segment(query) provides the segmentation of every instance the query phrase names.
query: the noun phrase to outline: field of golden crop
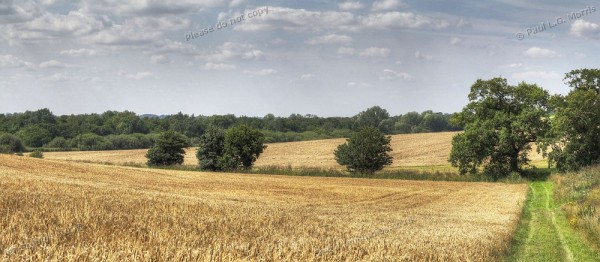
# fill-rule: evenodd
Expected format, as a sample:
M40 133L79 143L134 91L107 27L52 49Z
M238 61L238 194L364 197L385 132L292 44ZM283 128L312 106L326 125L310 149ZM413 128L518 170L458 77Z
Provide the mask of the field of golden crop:
M276 166L283 167L312 167L328 169L333 168L339 169L343 168L336 163L333 153L337 146L345 142L345 138L324 140L282 143L268 144L267 148L254 165L260 167ZM431 166L449 167L447 160L450 154L452 137L458 133L452 132L432 133L415 134L393 135L391 144L393 149L392 154L394 161L391 167L399 168ZM50 159L81 161L99 163L128 164L146 164L145 154L147 150L138 150L99 151L89 152L53 152L45 153L45 158ZM195 147L186 150L185 165L198 165ZM540 162L543 158L534 151L531 155L532 160Z
M471 183L299 177L205 173L101 165L13 156L0 155L0 260L138 261L257 260L312 260L335 261L343 260L450 261L491 261L506 250L519 219L528 186L493 183Z

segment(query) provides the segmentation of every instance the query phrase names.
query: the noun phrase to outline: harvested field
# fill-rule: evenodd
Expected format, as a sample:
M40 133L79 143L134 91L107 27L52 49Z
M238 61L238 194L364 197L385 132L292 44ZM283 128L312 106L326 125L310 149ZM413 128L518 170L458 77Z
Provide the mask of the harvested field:
M0 155L0 260L216 260L368 260L493 261L507 249L519 219L528 185L511 185L495 183L470 183L298 177L204 173L100 165Z
M344 143L347 139L331 139L325 140L268 144L267 148L257 161L255 167L264 167L271 166L286 167L290 166L295 168L306 167L312 167L328 169L333 168L339 169L343 168L336 163L333 153L337 146ZM393 150L390 154L395 158L391 167L405 168L409 167L438 166L449 167L447 160L450 154L452 138L457 132L445 132L443 133L430 133L394 135L391 143ZM145 155L147 150L138 150L99 151L85 152L51 152L45 153L45 158L50 159L80 161L99 163L126 164L133 164L142 165L146 163ZM196 148L188 148L184 165L199 165L195 156ZM543 160L541 155L536 154L534 149L530 158L535 161Z

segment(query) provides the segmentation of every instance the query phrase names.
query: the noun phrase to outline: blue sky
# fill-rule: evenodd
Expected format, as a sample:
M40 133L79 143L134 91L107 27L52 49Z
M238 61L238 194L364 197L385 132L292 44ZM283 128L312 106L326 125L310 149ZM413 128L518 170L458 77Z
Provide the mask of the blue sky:
M38 0L0 0L0 113L17 112L47 107L56 114L97 113L109 110L128 110L140 113L170 114L179 112L208 115L232 113L238 115L262 116L268 113L284 116L294 113L328 116L351 116L373 105L382 106L394 114L431 109L435 111L457 112L466 104L470 85L480 78L505 77L513 84L523 81L540 85L553 93L569 92L562 79L565 73L576 68L598 68L600 29L600 12L592 1L537 1L493 0L487 1L443 0L317 1L185 0L181 1L153 0ZM218 22L226 23L242 15L245 20L221 29L215 27ZM185 36L213 26L213 32L193 39ZM255 10L264 10L260 17L249 17Z

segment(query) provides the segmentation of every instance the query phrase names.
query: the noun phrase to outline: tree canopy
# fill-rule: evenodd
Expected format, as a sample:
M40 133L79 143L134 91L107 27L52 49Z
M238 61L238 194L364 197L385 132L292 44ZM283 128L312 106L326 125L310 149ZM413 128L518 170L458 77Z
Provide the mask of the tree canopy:
M197 158L199 162L199 166L201 170L217 171L222 170L220 161L223 156L224 152L224 147L225 131L218 127L214 126L210 126L202 136L200 139L199 146L197 150Z
M158 137L156 142L148 151L146 155L148 162L147 162L149 166L165 166L179 164L183 164L184 160L185 151L184 149L189 146L189 139L183 135L177 132L173 131L168 131L163 133Z
M577 69L566 74L565 81L572 89L567 96L556 95L551 99L555 114L552 121L552 130L545 145L551 149L549 156L551 162L556 164L558 169L564 171L573 171L589 165L600 163L600 69Z
M245 125L239 125L241 126L232 127L227 130L224 135L224 158L222 161L222 165L224 169L235 169L242 168L247 169L251 168L260 155L267 146L264 143L264 135L258 130Z
M481 166L485 174L493 178L499 178L508 176L510 172L519 172L523 166L529 162L527 155L531 148L531 144L536 142L544 136L550 127L548 103L549 95L547 91L533 84L521 83L516 86L510 86L505 78L494 78L489 80L477 80L472 86L468 97L470 102L454 118L455 124L465 126L465 131L453 138L450 159L452 165L458 167L461 174L470 173L476 173Z
M347 142L339 146L334 152L336 161L341 165L346 166L349 171L354 173L371 174L392 163L392 158L388 153L392 151L390 144L391 138L386 136L376 128L372 127L365 127L353 134L347 141Z

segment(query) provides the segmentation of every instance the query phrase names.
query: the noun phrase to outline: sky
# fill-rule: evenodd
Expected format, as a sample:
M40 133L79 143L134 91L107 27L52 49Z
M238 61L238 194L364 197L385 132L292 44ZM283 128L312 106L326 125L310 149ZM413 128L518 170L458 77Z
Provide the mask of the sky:
M269 113L284 117L294 113L324 116L351 116L377 104L395 115L413 111L431 110L449 113L460 111L466 105L470 86L477 80L502 76L514 85L522 81L537 84L552 93L566 94L569 90L563 80L565 73L578 68L598 68L600 29L600 12L593 1L563 0L529 1L509 0L413 0L337 1L308 0L298 1L210 0L0 0L0 114L48 108L57 115L129 110L141 114L173 114L178 112L200 115L227 114L263 116Z

